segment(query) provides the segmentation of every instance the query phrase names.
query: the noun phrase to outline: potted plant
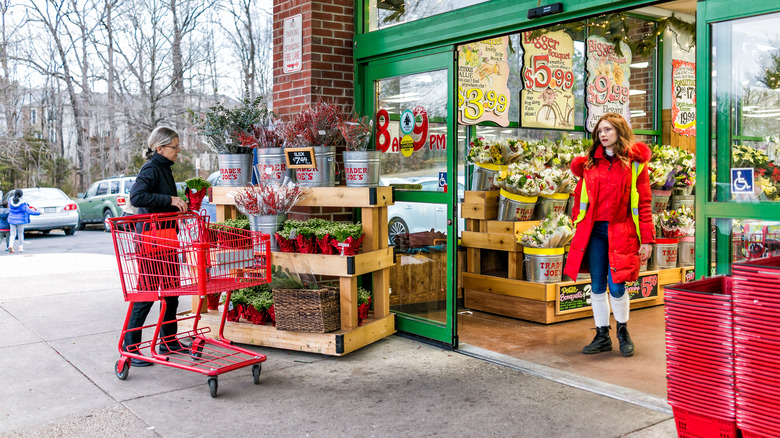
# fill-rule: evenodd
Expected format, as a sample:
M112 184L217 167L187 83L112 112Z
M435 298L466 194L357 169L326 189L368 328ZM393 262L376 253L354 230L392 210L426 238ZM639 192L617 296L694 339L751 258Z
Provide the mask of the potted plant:
M189 210L196 211L200 210L203 198L204 198L208 189L212 186L208 181L200 177L195 177L186 180L185 184L187 188L185 192Z
M310 168L297 168L295 173L297 182L305 187L328 187L335 186L335 158L336 146L341 145L343 141L337 125L344 119L342 113L336 104L320 102L307 109L296 114L292 121L286 124L284 128L285 147L313 147L316 167Z
M364 236L362 225L359 221L357 224L347 223L336 223L331 234L332 239L331 244L334 247L338 249L339 253L344 256L349 256L357 254L359 252Z
M255 127L266 123L273 113L268 110L261 97L253 99L247 97L242 100L240 105L233 109L228 109L220 102L210 107L204 113L199 113L189 110L189 118L210 146L218 155L218 159L221 176L220 186L243 186L251 181L253 154L253 150L260 145L255 135Z
M363 320L367 318L370 308L372 301L372 293L366 289L362 287L358 287L357 296L358 294L358 326L362 325Z
M373 121L367 116L362 117L353 115L339 123L338 127L346 145L346 149L343 153L344 171L347 187L378 187L381 170L381 150L367 150L372 131Z

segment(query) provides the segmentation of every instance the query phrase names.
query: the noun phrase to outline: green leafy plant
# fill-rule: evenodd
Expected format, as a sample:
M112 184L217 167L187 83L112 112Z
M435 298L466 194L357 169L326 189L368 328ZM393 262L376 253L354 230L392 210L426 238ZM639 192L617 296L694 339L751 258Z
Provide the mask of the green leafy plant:
M358 287L358 305L361 305L369 302L369 301L372 297L372 292L362 287Z
M190 189L195 191L199 191L211 187L211 183L204 179L200 177L195 177L186 180L185 185Z
M333 227L331 234L331 237L340 242L344 242L348 237L352 237L354 239L358 239L363 233L362 224L359 222L355 224L347 223L336 223Z
M302 282L298 276L291 274L289 270L283 268L277 265L272 265L272 280L269 286L273 289L305 289L306 285Z
M240 215L234 219L228 219L220 223L226 226L240 229L249 230L250 226L249 221L246 216Z

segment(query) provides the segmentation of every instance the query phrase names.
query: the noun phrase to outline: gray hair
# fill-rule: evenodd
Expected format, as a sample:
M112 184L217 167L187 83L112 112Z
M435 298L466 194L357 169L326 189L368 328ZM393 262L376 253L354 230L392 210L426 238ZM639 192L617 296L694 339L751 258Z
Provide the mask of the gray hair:
M158 147L165 146L171 143L174 139L178 139L179 137L178 133L174 130L168 127L161 126L156 128L152 131L147 139L147 148L144 152L144 159L150 159Z

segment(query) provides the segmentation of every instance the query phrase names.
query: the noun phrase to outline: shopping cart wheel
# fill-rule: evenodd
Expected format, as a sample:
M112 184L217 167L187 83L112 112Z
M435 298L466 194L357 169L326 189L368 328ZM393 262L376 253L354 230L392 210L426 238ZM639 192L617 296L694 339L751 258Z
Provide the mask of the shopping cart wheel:
M218 385L218 381L217 376L212 376L214 377L208 377L208 380L207 380L210 391L211 397L214 398L217 396Z
M124 361L118 360L115 365L115 371L117 378L121 380L125 380L129 374L129 370L130 366L128 361ZM120 361L122 367L120 372Z
M252 372L254 384L256 385L260 383L261 365L257 364L254 364L252 368Z

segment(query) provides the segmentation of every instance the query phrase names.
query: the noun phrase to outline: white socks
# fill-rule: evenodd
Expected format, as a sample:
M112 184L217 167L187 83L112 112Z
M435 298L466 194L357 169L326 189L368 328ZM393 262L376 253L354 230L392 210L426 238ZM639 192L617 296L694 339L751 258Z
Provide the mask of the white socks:
M627 323L629 316L629 312L630 306L628 293L626 291L620 298L616 298L610 295L610 299L613 313L616 321L620 323Z
M610 306L607 298L608 292L605 292L600 294L591 294L591 304L596 327L604 327L609 326Z

